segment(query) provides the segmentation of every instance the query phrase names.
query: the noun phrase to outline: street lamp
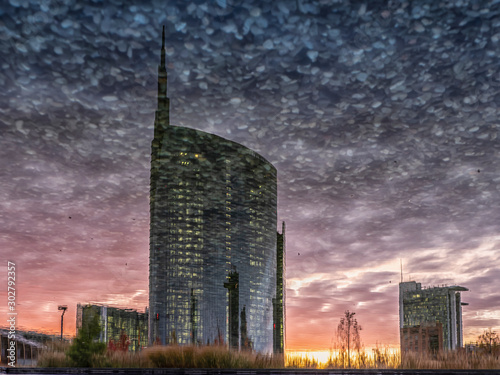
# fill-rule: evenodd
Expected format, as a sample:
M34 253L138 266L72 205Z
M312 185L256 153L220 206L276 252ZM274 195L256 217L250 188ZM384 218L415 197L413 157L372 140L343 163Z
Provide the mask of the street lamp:
M62 310L61 321L61 342L63 339L63 318L64 314L68 307L65 305L59 305L58 308L58 310Z

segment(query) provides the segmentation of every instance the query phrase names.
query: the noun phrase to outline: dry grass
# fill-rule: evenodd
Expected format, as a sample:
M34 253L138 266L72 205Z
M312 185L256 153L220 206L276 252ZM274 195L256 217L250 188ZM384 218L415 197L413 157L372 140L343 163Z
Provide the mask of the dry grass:
M140 352L135 353L133 352L127 352L116 351L112 352L107 352L105 356L95 357L92 362L92 367L99 368L147 368L152 367L149 359Z
M393 368L398 368L400 362L399 355L392 354L386 349L382 351L378 350L371 355L370 355L363 351L351 355L350 367L357 369L372 369L376 368L380 369ZM311 356L305 355L287 355L286 366L288 368L300 368L323 369L343 369L349 367L349 362L347 356L332 352L331 353L326 361L320 361Z
M44 348L41 351L37 363L38 367L66 367L67 363L67 360L65 352L69 349L70 344L64 340L63 342L56 340L58 341L54 341L46 343Z
M166 368L283 368L282 361L280 357L267 356L254 353L233 351L221 346L204 346L200 347L194 346L165 346L163 347L155 347L146 349L143 353L149 360L153 367Z
M312 369L321 368L321 363L317 360L307 355L294 355L286 354L285 368L297 368Z
M151 367L149 360L140 353L118 352L109 352L104 355L94 356L92 360L92 367L98 368L100 367L123 368L128 367L132 368L147 367ZM71 360L67 357L67 352L69 348L69 343L59 343L55 342L48 345L41 353L37 362L38 367L73 367Z
M399 350L396 353L392 351L387 347L382 349L377 346L373 351L372 362L373 364L371 368L390 369L398 369L401 363L401 358Z
M283 368L283 357L262 355L257 353L233 351L221 346L159 346L146 349L139 353L121 352L107 352L106 355L94 356L91 362L93 368L252 368L256 369L267 368ZM68 347L55 347L44 350L39 359L38 367L69 367L73 366L66 354Z
M402 358L399 352L394 352L388 349L375 348L372 353L368 354L364 351L357 353L353 353L351 357L351 368L360 369L453 369L457 370L464 369L500 369L500 357L483 353L470 353L463 350L444 352L437 355L420 355L413 353L406 353ZM287 367L292 368L340 369L348 368L348 362L346 357L332 352L326 362L320 362L313 358L306 355L296 356L287 356Z
M43 350L40 355L37 362L37 367L67 367L67 363L68 361L64 352L52 351L47 350Z
M139 353L119 352L109 352L105 355L96 357L92 360L92 367L123 368L213 368L258 369L271 368L336 369L347 368L347 359L332 352L326 362L321 362L311 356L305 355L286 355L284 365L282 356L268 356L255 353L233 351L221 346L159 346L146 349ZM401 358L399 352L394 353L387 349L376 348L369 354L363 351L351 357L351 367L361 369L500 369L500 357L478 353L469 353L464 350L443 353L433 356L424 356L411 353L407 353ZM72 367L71 363L65 353L70 345L55 343L40 354L38 362L38 367Z
M456 351L453 351L440 353L434 356L425 356L412 353L406 353L402 358L400 368L403 369L500 369L500 358L497 356L478 353L470 353L463 350Z

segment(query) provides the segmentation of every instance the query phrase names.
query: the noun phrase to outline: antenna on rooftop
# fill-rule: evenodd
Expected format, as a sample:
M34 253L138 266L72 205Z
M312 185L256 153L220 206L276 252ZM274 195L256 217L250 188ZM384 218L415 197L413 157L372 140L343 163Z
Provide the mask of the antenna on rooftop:
M401 284L403 281L403 269L402 260L400 257L400 261L401 275Z

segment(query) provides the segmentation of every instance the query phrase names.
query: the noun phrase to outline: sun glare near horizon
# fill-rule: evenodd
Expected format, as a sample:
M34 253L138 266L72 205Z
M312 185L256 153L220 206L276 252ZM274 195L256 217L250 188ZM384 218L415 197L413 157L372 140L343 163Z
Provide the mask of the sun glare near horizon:
M330 358L334 357L338 354L338 350L308 350L304 349L302 350L286 350L287 361L289 361L293 358L299 358L313 360L317 361L320 365L328 362ZM377 348L380 352L391 356L395 356L399 355L399 347L391 346L387 346L379 347L376 346L372 347L365 347L360 350L370 357L373 357ZM354 349L353 351L353 357L354 355Z

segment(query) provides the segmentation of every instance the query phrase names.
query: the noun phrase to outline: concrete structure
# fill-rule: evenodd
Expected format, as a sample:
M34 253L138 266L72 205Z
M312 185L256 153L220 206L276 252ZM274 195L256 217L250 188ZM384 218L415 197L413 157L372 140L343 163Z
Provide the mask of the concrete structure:
M169 99L167 95L167 75L165 65L165 37L163 32L160 65L158 71L158 108L155 115L154 138L152 142L150 200L150 342L158 344L224 344L236 349L247 347L265 353L273 352L273 326L278 317L273 306L273 299L277 297L277 181L276 170L267 160L248 148L223 138L194 129L169 125ZM282 292L279 303L274 304L283 306ZM283 318L278 324L284 326Z
M422 288L420 283L412 281L399 283L399 304L401 349L402 353L407 351L426 352L434 352L442 350L452 350L463 346L462 315L462 305L467 305L461 302L461 292L469 289L459 286Z
M77 332L85 324L91 320L95 315L99 315L101 332L98 340L109 345L110 341L114 343L118 343L123 332L126 334L129 342L128 351L138 351L142 348L148 346L148 309L143 313L130 309L123 309L101 305L87 305L77 304L77 317L76 324Z

